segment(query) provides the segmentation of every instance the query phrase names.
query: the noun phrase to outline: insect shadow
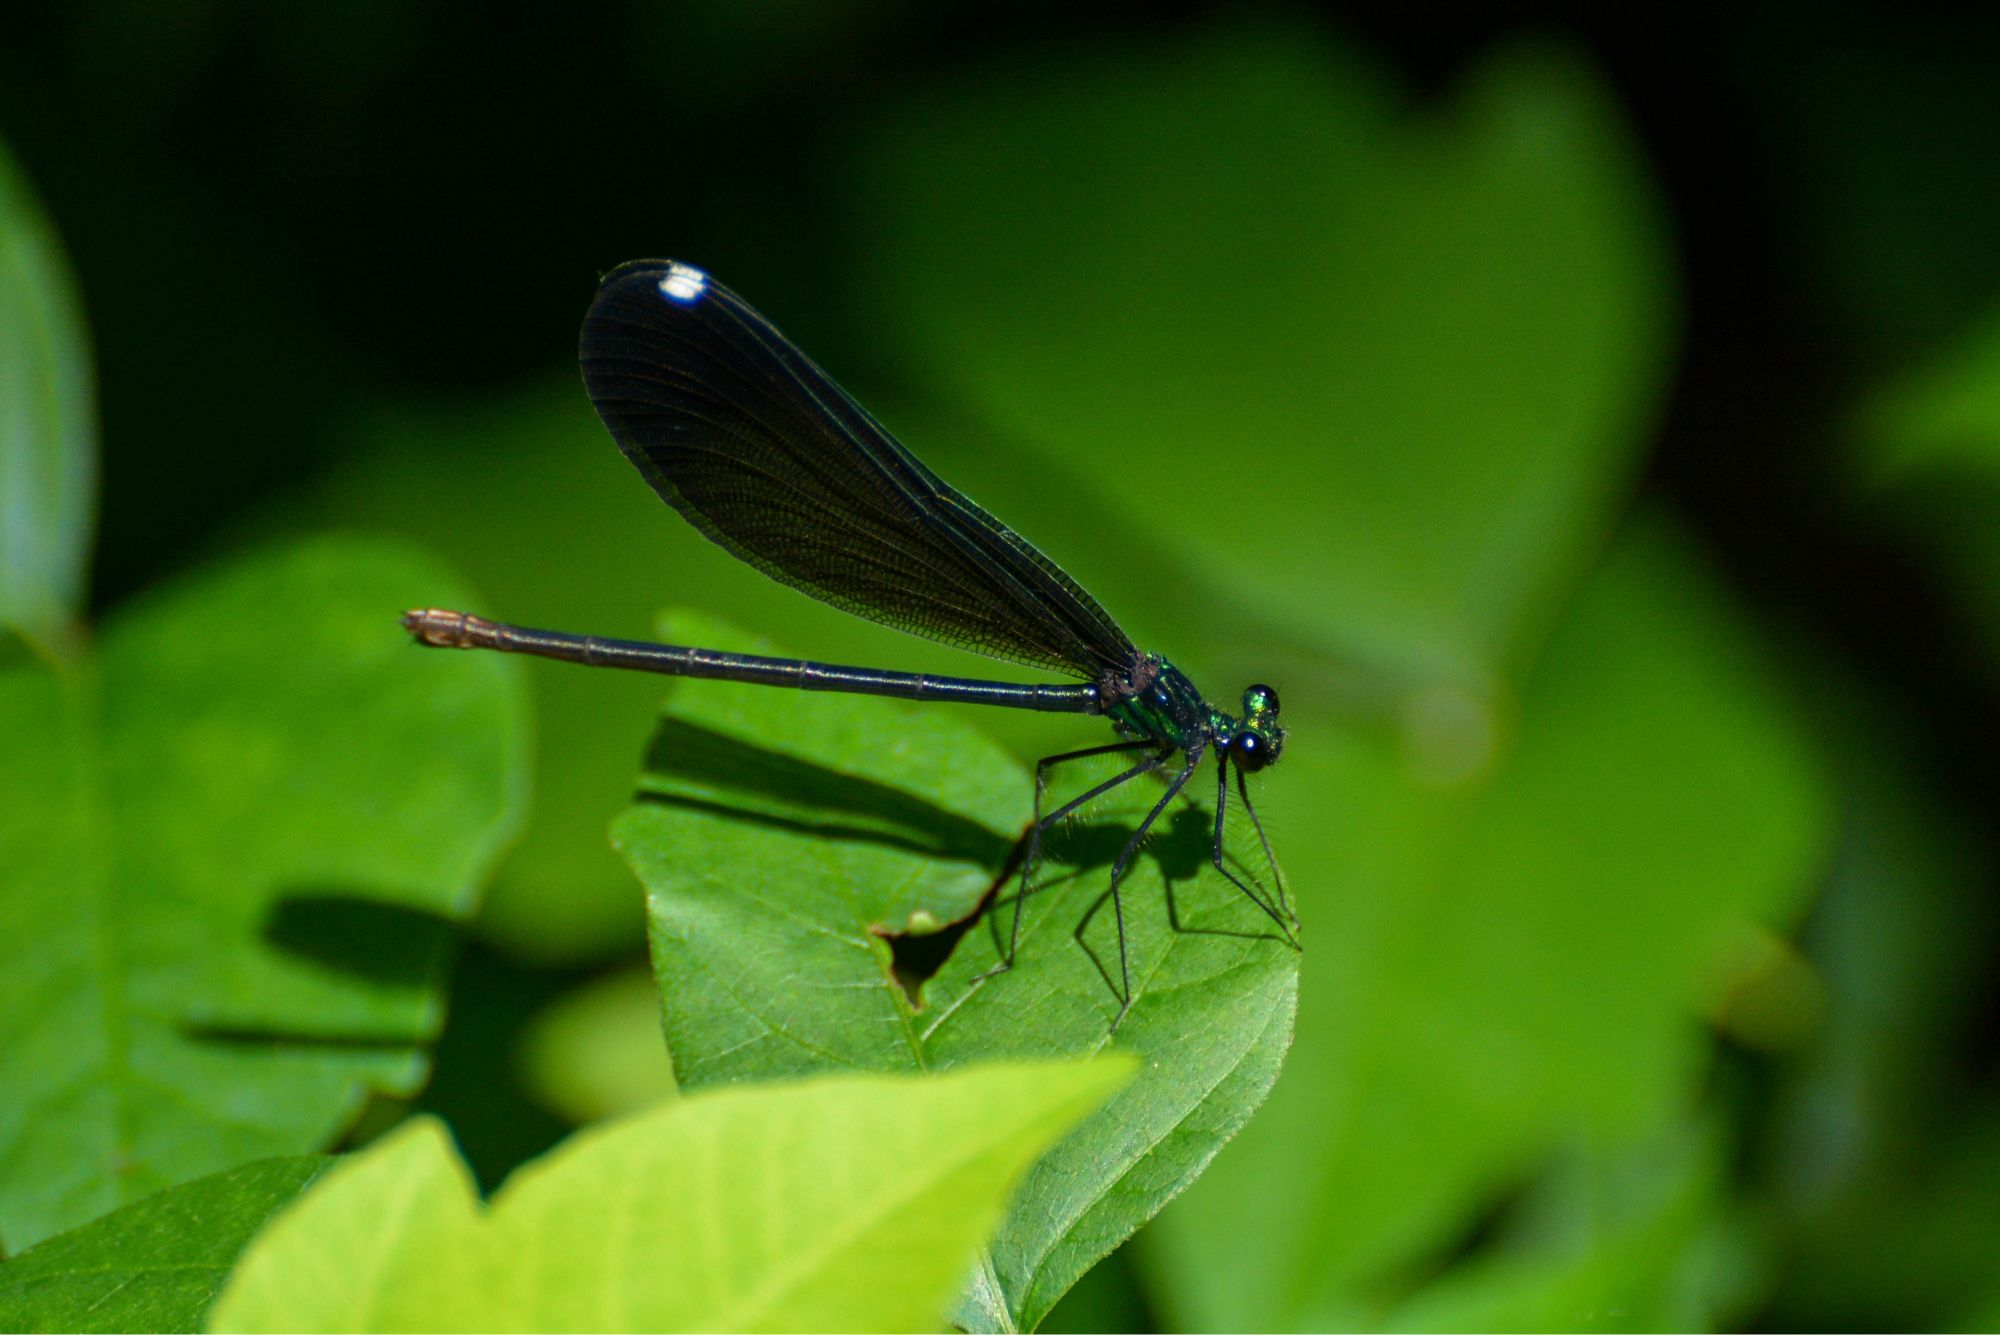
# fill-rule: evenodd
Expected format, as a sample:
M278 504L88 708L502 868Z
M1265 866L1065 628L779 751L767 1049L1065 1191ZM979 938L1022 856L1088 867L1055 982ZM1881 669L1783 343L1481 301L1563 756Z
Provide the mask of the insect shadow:
M968 862L998 876L1012 857L1014 841L920 796L861 776L838 772L683 720L667 719L656 729L645 756L645 778L635 800L721 816L750 824L825 839L871 843L952 861ZM653 785L661 778L701 781L706 788L742 797L742 802L729 802Z
M267 947L322 971L346 976L376 995L419 995L442 978L456 937L457 924L439 913L343 890L304 889L287 892L273 902L258 931ZM422 1032L414 1021L408 1029L316 1031L270 1022L234 1023L223 1017L183 1022L181 1032L190 1040L208 1043L261 1046L276 1043L289 1046L364 1050L409 1048L435 1036Z
M982 867L993 882L973 912L929 932L876 931L891 947L893 973L916 1008L924 1008L922 989L950 957L967 931L984 921L998 951L1007 916L998 910L1013 905L1028 835L1008 837L907 790L832 769L686 720L667 718L659 724L646 750L644 775L635 800L815 838L868 843ZM1160 822L1141 854L1158 865L1166 891L1168 923L1176 933L1261 939L1269 934L1190 925L1182 917L1176 891L1209 868L1213 844L1212 815L1191 803ZM1088 817L1046 835L1035 896L1110 867L1137 827L1132 821ZM1115 982L1101 954L1083 935L1110 897L1108 885L1086 909L1073 934L1115 994ZM704 793L686 791L688 782L700 783Z
M1179 891L1212 867L1213 821L1209 810L1189 802L1158 822L1139 855L1153 861L1161 874L1168 928L1177 935L1263 940L1280 939L1268 931L1195 925L1182 918ZM1045 866L1031 893L1036 896L1110 867L1137 828L1134 822L1088 821L1045 836ZM1088 939L1089 928L1112 898L1108 883L1085 908L1071 934L1116 997L1119 983L1104 955ZM1001 947L999 907L1013 904L1013 896L995 902L987 918L997 951ZM1230 863L1242 871L1242 863L1232 855L1227 855ZM1133 884L1129 874L1124 886ZM1128 896L1127 913L1133 906Z

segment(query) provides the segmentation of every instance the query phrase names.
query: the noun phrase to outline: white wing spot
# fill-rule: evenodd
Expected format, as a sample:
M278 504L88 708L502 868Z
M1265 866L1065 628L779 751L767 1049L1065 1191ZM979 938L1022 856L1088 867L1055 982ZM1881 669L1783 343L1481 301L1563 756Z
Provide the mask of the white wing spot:
M697 301L704 295L709 280L705 272L692 266L675 262L670 264L666 275L658 282L658 289L666 298L678 304L689 305Z

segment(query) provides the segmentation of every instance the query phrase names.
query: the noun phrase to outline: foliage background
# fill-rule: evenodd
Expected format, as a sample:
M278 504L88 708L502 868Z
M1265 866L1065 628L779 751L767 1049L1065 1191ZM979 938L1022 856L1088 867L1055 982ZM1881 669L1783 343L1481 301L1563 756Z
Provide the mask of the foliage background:
M104 452L90 604L103 609L270 535L330 527L415 540L454 564L490 611L524 622L639 635L666 603L717 612L819 658L963 670L964 659L856 624L737 569L661 508L603 439L574 380L573 331L595 274L625 257L665 253L705 264L774 317L944 473L1037 541L1214 692L1262 677L1283 689L1295 744L1263 798L1309 925L1297 1047L1269 1106L1199 1184L1056 1309L1055 1327L1981 1326L2000 1317L2000 1116L1992 1081L2000 408L1994 20L1971 12L1772 5L1720 27L1626 29L1595 7L1491 7L1468 25L1422 9L834 4L268 6L110 0L10 10L0 21L0 129L68 250L95 347ZM657 683L532 669L538 753L532 811L457 962L437 1072L418 1104L447 1118L487 1184L582 1120L664 1088L634 883L604 837L630 790ZM1023 757L1064 745L1060 724L972 719Z

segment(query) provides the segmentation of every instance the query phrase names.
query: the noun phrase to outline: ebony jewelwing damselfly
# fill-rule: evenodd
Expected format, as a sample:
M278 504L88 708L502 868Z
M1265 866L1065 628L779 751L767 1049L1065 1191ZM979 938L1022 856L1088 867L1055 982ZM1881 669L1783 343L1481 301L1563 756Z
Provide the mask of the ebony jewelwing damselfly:
M1167 785L1112 864L1109 887L1119 939L1119 1023L1132 1001L1120 885L1149 831L1211 753L1217 764L1212 864L1296 946L1291 908L1244 778L1279 760L1285 742L1276 690L1260 683L1244 691L1240 716L1216 708L1165 657L1140 651L1090 595L1025 540L937 477L758 312L699 268L671 261L643 260L622 265L605 277L583 323L579 354L587 392L614 441L659 494L707 537L768 576L850 613L986 655L1069 674L1073 684L1025 684L909 673L593 637L513 626L442 608L411 610L402 623L424 645L524 653L590 665L790 687L1107 716L1120 740L1044 758L1036 765L1033 811L1006 950L982 979L1012 967L1044 833L1088 803L1143 775L1162 773ZM1272 878L1271 894L1229 866L1223 839L1232 768L1238 797L1250 817ZM1041 810L1049 773L1063 763L1114 754L1137 757L1130 766L1045 815Z

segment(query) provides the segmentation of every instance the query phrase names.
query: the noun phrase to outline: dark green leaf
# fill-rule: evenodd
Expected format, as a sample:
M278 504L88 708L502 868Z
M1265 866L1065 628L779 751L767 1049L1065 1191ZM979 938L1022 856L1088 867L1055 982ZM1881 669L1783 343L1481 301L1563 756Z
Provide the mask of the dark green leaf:
M1915 368L1883 384L1869 397L1857 422L1859 472L1872 488L1931 476L2000 482L2000 314L1989 313L1986 322Z
M642 635L665 590L685 576L687 552L708 545L663 507L605 436L573 372L554 386L440 408L373 415L354 424L352 460L302 493L282 516L263 515L263 523L340 524L390 532L436 551L480 590L478 612L517 622L628 637ZM523 673L532 697L538 742L531 759L536 799L521 838L502 860L477 927L511 956L566 963L637 950L642 940L629 874L603 840L605 820L629 795L633 738L658 699L658 682L635 674L577 671L564 664L527 664ZM456 496L451 523L439 523L435 497ZM745 568L746 579L769 583Z
M1855 418L1853 473L1876 517L1923 548L1951 601L1982 634L1988 658L2000 664L2000 494L2000 313L1989 312L1981 325L1931 355L1923 363L1874 389Z
M311 1184L334 1161L316 1156L261 1161L170 1188L47 1241L0 1266L0 1330L137 1331L172 1332L201 1330L205 1313L251 1237L275 1213Z

